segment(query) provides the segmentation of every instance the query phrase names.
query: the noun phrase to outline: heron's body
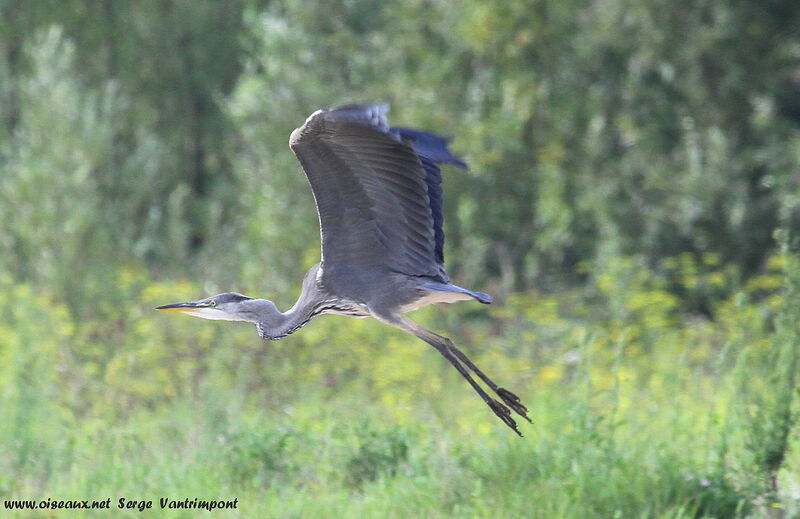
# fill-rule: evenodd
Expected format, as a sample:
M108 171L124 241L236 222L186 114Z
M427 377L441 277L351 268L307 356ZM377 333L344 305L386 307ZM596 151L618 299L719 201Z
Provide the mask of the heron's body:
M451 362L499 417L517 432L509 407L527 420L526 409L514 394L496 385L446 338L424 329L403 315L425 305L474 299L485 304L492 302L490 296L451 284L443 265L443 224L440 163L464 164L447 150L447 139L421 131L387 126L385 105L348 105L315 112L290 137L290 146L297 156L311 184L319 216L322 246L322 261L310 269L304 278L298 302L285 312L280 312L271 301L227 293L196 301L161 306L161 310L176 310L207 319L248 321L254 324L263 339L279 339L297 330L317 315L333 314L357 317L372 317L412 334L432 345ZM472 379L469 370L479 376L505 403L494 400Z

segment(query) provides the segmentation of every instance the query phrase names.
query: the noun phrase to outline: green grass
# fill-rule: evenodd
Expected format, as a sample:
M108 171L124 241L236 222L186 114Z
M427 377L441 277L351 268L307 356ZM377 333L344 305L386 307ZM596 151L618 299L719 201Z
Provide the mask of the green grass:
M417 312L419 322L449 333L485 371L522 396L535 422L522 425L523 439L504 427L435 351L375 322L323 317L284 342L261 343L249 327L156 315L148 310L168 293L196 291L188 285L151 283L136 271L120 273L123 299L144 302L127 313L79 321L48 297L5 278L3 290L17 302L0 331L0 499L109 499L115 509L119 498L154 501L155 510L1 512L2 517L199 517L208 511L158 509L158 498L238 500L238 510L213 510L213 517L280 517L673 518L790 517L799 515L800 457L795 453L799 294L796 258L784 255L760 278L716 303L713 321L683 314L655 276L625 259L597 273L597 282L584 292L548 296L520 293L485 313L467 305ZM717 279L712 271L686 283Z

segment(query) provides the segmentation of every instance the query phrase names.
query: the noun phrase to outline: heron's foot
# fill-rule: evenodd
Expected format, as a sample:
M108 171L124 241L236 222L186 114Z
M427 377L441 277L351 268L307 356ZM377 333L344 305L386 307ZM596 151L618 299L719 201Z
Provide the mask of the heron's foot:
M487 403L493 411L506 425L512 429L522 438L522 433L518 430L515 420L511 417L511 413L509 409L503 404L498 401L493 399L489 399Z
M527 407L523 404L521 402L519 397L507 389L499 387L496 392L507 406L514 410L517 414L521 416L532 424L532 420L527 415Z

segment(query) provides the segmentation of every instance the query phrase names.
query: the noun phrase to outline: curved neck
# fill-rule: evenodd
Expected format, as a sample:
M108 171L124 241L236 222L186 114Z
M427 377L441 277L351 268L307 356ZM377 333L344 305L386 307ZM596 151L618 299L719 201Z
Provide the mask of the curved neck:
M260 337L264 339L276 340L284 337L299 329L314 317L316 305L304 302L302 295L291 309L284 313L276 310L276 314L272 315L267 319L261 320L255 323Z
M318 312L320 307L325 301L325 295L316 284L316 276L319 266L315 265L307 273L303 281L301 292L295 304L286 312L279 312L273 303L272 310L264 318L257 321L256 325L259 334L262 338L275 340L287 336L300 328L312 319Z

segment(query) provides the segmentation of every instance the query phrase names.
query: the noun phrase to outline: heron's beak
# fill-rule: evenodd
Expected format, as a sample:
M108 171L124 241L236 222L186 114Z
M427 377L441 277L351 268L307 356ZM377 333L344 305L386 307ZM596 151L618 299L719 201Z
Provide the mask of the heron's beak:
M207 302L183 302L179 303L170 304L159 306L154 309L158 310L171 311L190 312L198 309L211 307Z
M225 311L216 307L208 300L203 300L199 301L169 304L156 307L156 310L173 311L177 311L187 315L212 320L240 321L245 320L238 316L229 314Z

